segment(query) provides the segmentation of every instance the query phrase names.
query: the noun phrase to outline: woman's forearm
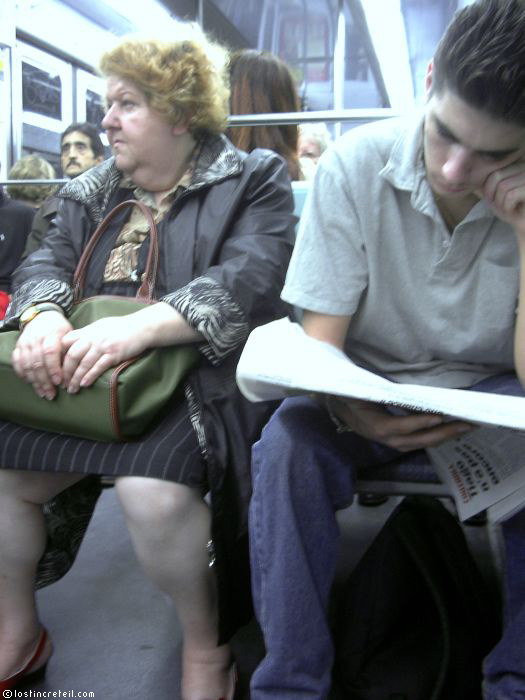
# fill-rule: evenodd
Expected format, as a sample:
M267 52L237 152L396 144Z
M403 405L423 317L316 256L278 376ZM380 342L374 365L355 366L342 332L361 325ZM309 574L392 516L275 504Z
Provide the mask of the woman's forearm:
M172 306L165 302L159 302L136 312L137 320L144 324L143 329L148 347L154 347L203 341L204 339L203 335L192 327L186 320L183 315Z

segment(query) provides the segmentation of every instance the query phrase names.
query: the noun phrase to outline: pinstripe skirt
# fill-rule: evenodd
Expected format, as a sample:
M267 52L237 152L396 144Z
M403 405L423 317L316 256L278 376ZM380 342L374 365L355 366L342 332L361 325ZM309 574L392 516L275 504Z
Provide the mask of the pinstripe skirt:
M195 430L190 420L189 407L182 392L174 397L159 421L155 422L150 430L135 440L121 443L105 443L32 429L6 421L0 421L0 468L52 472L62 472L118 476L143 476L172 481L194 487L206 489L206 466Z
M78 473L112 476L143 476L171 481L207 490L206 465L196 431L190 419L190 410L182 389L171 400L149 430L138 438L124 443L105 443L32 429L7 421L0 420L0 469L14 469L36 471ZM101 293L134 297L138 284L115 283L102 286Z

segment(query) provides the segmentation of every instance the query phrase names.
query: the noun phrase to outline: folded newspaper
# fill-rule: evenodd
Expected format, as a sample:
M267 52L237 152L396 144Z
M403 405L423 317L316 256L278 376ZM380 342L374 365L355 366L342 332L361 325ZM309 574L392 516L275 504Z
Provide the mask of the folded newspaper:
M525 398L393 382L355 365L344 353L331 345L307 336L299 325L284 318L254 329L247 341L237 368L237 383L244 396L251 401L273 400L303 393L323 393L349 397L400 407L405 410L436 413L467 421L480 426L469 433L427 451L440 478L449 488L454 497L460 518L464 520L487 508L491 520L503 520L525 505L525 443L525 413Z

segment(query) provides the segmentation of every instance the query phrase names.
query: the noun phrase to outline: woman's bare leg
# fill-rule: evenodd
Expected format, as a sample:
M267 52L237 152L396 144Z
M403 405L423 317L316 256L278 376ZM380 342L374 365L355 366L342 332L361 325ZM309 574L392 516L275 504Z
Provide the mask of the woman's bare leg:
M40 632L34 592L34 587L37 565L46 547L46 534L42 505L69 486L83 478L83 475L42 473L14 470L0 470L0 679L4 679L17 672L28 661L35 649Z
M217 646L218 636L217 596L215 576L209 565L207 546L210 536L211 515L210 510L197 490L176 483L141 477L122 477L117 480L116 487L125 513L134 547L140 562L149 577L174 600L184 634L182 700L225 697L229 686L228 672L231 662L231 652L228 645Z

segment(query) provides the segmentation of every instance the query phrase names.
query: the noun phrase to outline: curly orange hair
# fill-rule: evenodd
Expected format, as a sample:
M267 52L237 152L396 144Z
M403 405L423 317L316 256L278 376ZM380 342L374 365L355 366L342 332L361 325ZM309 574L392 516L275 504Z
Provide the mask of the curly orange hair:
M207 37L197 25L180 23L179 27L180 37L174 40L144 39L137 37L124 38L117 46L103 54L100 63L101 72L106 76L113 75L130 81L143 91L152 109L164 116L172 124L185 123L192 134L197 135L201 132L221 133L225 130L228 116L229 91L227 70L228 54L227 50Z

